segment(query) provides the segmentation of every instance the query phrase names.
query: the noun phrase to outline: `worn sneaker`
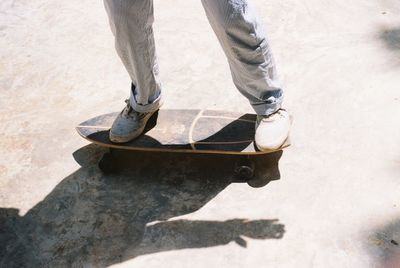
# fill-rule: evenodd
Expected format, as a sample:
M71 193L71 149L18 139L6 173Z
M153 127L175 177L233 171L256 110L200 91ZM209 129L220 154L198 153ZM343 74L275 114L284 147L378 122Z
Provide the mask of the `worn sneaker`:
M276 112L268 116L264 116L260 115L257 116L256 126L255 141L257 148L262 151L266 151L279 149L285 142L288 137L291 123L291 119L289 114L285 109L281 109Z
M112 142L119 143L123 143L128 142L136 138L141 135L145 127L148 120L155 112L141 113L134 110L130 105L129 100L126 100L127 105L126 106L117 117L114 122L110 130L109 137Z

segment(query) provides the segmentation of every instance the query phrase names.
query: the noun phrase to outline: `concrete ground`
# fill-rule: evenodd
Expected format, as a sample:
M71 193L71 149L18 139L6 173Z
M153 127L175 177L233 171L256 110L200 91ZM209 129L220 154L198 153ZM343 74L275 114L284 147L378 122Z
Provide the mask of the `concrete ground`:
M226 159L198 159L188 156L144 154L134 154L135 168L117 175L103 175L95 165L103 149L89 144L77 135L74 126L94 115L121 110L128 95L129 79L114 50L112 37L101 1L1 0L0 8L0 267L358 267L400 267L400 6L398 0L303 0L254 0L267 29L286 92L285 105L295 117L292 133L293 146L284 152L279 162L280 179L259 188L232 182L224 165ZM206 20L200 1L176 0L172 2L156 0L154 28L166 99L164 108L232 110L251 113L250 105L234 88L225 58Z

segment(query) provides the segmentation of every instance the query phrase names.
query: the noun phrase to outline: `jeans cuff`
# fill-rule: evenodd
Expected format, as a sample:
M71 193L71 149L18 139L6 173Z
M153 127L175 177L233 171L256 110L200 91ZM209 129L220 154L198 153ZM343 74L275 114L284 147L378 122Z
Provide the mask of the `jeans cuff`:
M257 115L265 115L267 116L272 114L279 110L281 108L283 99L283 96L282 96L272 101L274 102L269 102L251 103L251 104L253 108Z
M132 90L131 89L130 100L130 104L133 109L134 110L138 112L143 113L153 112L157 110L162 106L163 102L162 94L160 93L158 97L153 101L151 103L145 104L138 104L134 94Z

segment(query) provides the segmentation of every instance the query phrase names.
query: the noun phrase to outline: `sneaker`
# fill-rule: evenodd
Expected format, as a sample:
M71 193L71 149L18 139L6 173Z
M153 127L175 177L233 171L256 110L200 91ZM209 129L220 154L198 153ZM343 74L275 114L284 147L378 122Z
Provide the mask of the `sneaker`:
M285 142L288 137L291 123L291 118L288 112L283 109L281 109L276 112L268 116L258 115L257 118L256 125L255 142L258 149L262 151L276 150L280 148Z
M128 142L136 138L141 135L145 128L146 124L149 119L155 112L141 113L134 110L131 106L129 100L124 100L127 104L126 106L117 117L114 122L110 130L109 137L112 142L119 143L123 143Z

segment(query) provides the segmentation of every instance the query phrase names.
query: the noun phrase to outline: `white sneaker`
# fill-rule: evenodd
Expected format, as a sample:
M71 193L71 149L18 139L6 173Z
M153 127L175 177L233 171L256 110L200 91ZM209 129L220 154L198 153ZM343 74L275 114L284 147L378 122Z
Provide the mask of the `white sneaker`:
M146 124L149 119L155 112L141 113L133 110L130 104L129 100L126 100L127 105L116 118L110 130L109 137L112 142L119 143L123 143L128 142L140 136L145 128Z
M281 109L276 112L268 116L264 116L260 115L257 116L256 126L255 141L257 148L262 151L276 150L280 148L285 142L288 137L290 129L291 122L291 118L288 112L283 109Z

